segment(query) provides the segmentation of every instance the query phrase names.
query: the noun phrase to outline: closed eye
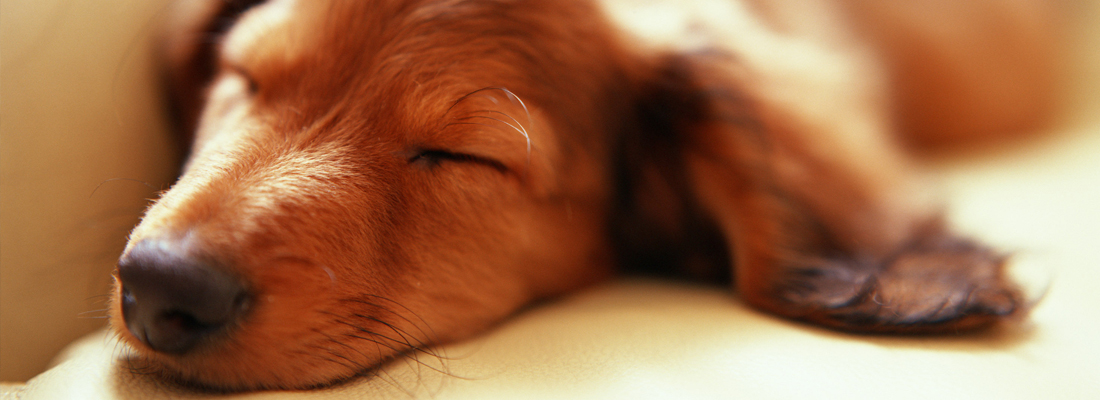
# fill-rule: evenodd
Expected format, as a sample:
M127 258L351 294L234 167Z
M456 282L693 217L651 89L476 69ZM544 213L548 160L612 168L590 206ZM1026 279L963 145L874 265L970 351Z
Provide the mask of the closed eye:
M247 84L247 88L249 96L254 96L258 92L259 88L258 83L252 74L247 70L239 66L233 65L232 64L227 66L228 69L243 79L244 79Z
M472 164L486 166L494 169L502 173L508 172L509 168L499 161L488 158L470 154L433 149L424 149L419 151L409 159L409 164L419 165L431 169L446 163L455 163Z

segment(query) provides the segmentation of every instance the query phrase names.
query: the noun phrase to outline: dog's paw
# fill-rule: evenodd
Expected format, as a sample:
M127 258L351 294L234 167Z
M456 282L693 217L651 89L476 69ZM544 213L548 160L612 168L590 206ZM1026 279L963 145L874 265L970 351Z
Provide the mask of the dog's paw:
M840 261L818 259L789 270L790 274L777 282L775 297L784 313L799 319L846 331L892 333L950 332L981 328L1025 313L1029 305L1022 292L1005 274L1006 257L971 241L947 236L926 239L907 246L884 260L872 261L846 260Z

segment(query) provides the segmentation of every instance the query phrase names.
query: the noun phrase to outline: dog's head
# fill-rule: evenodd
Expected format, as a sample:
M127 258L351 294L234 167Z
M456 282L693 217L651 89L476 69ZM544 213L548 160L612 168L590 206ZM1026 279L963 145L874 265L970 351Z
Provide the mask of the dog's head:
M180 180L153 205L132 235L120 263L111 321L122 338L136 350L140 362L185 381L216 388L307 387L339 380L428 344L465 337L497 321L529 301L594 282L610 272L612 256L606 233L611 196L610 139L637 108L628 101L638 78L629 55L586 1L280 0L249 2L183 1L166 42L167 71L183 125L194 129L190 156Z

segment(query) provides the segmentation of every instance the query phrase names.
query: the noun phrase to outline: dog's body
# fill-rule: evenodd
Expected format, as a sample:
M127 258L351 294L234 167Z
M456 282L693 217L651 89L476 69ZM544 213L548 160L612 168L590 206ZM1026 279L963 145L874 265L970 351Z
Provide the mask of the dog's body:
M1027 1L926 4L903 13L907 5L869 0L783 1L391 0L271 0L266 2L182 1L166 43L170 87L193 149L181 180L156 203L133 233L121 262L113 325L150 366L188 382L218 388L310 387L343 379L408 351L477 334L532 300L565 293L608 278L619 266L714 279L731 274L743 300L766 311L846 330L884 332L917 332L977 328L1024 312L1020 291L1003 276L1003 256L948 232L894 140L938 144L1026 128L1049 113L1054 50L1045 47L1050 10ZM926 29L928 21L979 10L971 29Z

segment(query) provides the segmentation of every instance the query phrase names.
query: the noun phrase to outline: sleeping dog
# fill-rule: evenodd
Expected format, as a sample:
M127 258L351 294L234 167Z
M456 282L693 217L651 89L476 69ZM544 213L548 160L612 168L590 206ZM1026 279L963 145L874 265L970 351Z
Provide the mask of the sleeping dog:
M1048 29L1053 11L1043 1L885 2L874 0L649 0L187 0L175 6L162 44L167 86L190 154L179 181L150 207L119 260L111 317L113 328L146 365L168 378L215 389L307 388L336 382L418 349L474 336L534 300L576 291L626 270L711 280L731 279L741 301L777 315L846 331L895 333L955 331L980 328L1025 314L1028 302L1005 273L1006 255L951 231L901 149L903 143L932 149L1029 129L1049 115L1054 58Z

